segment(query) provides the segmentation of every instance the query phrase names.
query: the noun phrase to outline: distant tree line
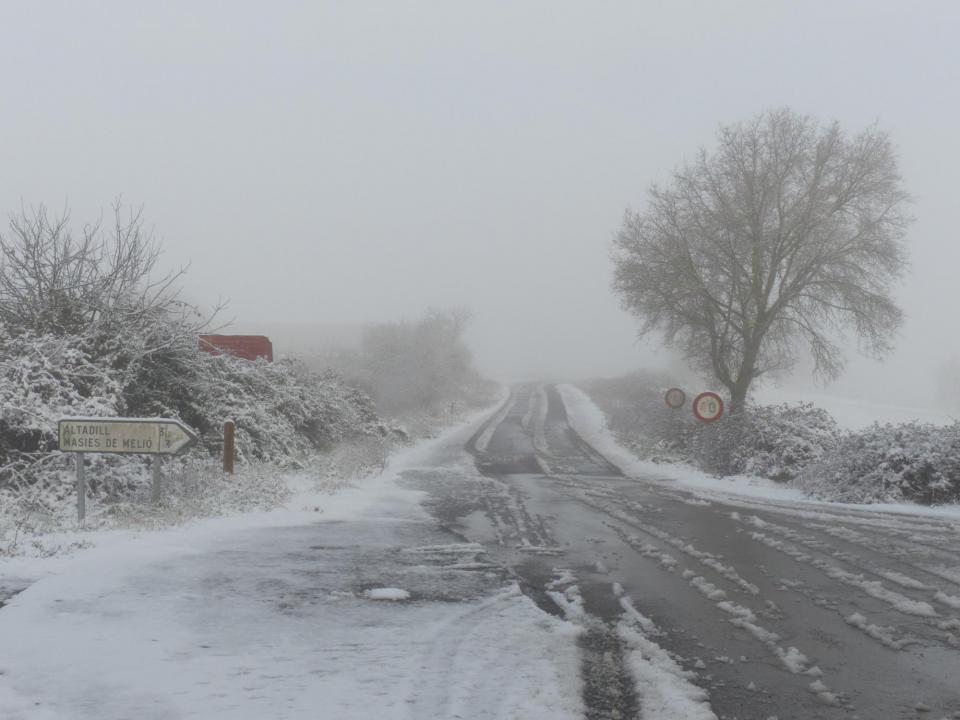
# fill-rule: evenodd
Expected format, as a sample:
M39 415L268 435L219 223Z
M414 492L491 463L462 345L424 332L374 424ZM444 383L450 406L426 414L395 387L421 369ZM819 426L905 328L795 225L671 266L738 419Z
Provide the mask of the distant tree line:
M430 310L417 319L371 324L364 328L358 348L321 356L314 361L317 367L331 367L369 394L373 399L379 412L386 417L404 420L409 423L419 417L432 417L478 404L491 397L492 385L481 377L475 366L464 336L471 318L468 310L461 308Z

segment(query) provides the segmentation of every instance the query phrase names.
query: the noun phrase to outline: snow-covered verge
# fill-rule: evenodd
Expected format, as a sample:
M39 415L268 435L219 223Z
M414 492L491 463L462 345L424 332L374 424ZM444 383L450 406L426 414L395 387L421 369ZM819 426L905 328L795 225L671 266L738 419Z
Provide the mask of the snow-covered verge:
M134 408L164 416L185 416L201 434L202 444L186 455L165 461L163 503L151 505L149 461L142 456L90 455L85 459L88 488L87 526L92 528L166 525L198 517L278 506L288 493L279 468L308 470L327 481L355 475L358 469L380 466L389 450L403 440L380 422L368 399L333 376L314 375L291 363L267 363L204 355L194 348L182 350L193 364L183 383L149 397L168 406ZM121 374L87 348L88 338L25 335L5 337L0 359L0 399L4 408L0 423L0 556L23 552L50 553L62 544L50 534L76 527L74 458L56 449L56 424L61 417L78 415L113 416L126 414L132 401ZM217 460L216 432L227 417L237 423L238 474L225 479Z
M712 474L727 476L756 476L791 484L823 500L864 503L911 501L927 505L960 503L960 422L947 425L926 423L873 424L856 430L844 429L823 409L806 402L795 405L750 405L739 414L724 416L718 423L697 423L690 411L672 411L661 400L669 378L638 372L631 376L593 382L586 387L591 397L604 412L609 427L620 442L642 458L669 463L684 462Z
M332 493L361 478L384 471L393 458L402 456L418 438L371 432L342 438L324 450L298 455L299 461L282 463L252 460L238 464L235 475L224 475L219 460L198 453L165 462L163 473L163 497L159 504L152 503L149 474L140 459L92 455L86 476L96 489L98 474L124 477L126 492L88 492L85 527L78 528L72 470L65 470L59 476L18 488L0 487L0 558L17 556L50 557L95 544L107 531L169 528L199 519L280 509L303 495L303 491ZM420 427L436 437L451 428L485 415L488 411L460 405L459 409L420 416ZM493 401L500 402L506 392L503 388Z
M540 611L512 582L459 561L483 551L436 527L420 505L421 493L401 488L396 481L405 470L433 463L438 450L462 445L476 427L475 421L394 455L386 471L329 494L308 475L301 475L282 509L199 521L167 531L90 532L98 547L44 561L23 556L0 562L0 577L44 575L0 610L0 716L7 720L165 718L393 718L510 717L551 720L583 717L575 627Z
M24 552L47 554L64 545L53 534L76 527L75 458L57 450L56 423L64 416L114 416L134 413L181 418L200 433L202 443L184 456L165 460L163 503L152 505L149 460L142 456L91 454L85 458L88 486L86 527L92 528L170 525L192 518L278 507L288 494L285 475L307 472L328 488L383 467L390 455L418 438L435 435L490 399L473 388L457 402L419 409L411 423L415 432L380 419L369 397L331 373L314 373L295 361L255 362L198 352L195 339L177 338L171 362L179 369L177 381L143 392L140 375L113 368L121 350L106 352L85 336L38 335L34 333L6 334L0 325L0 547L0 556ZM234 419L237 429L238 473L225 479L217 459L223 420Z
M802 484L796 482L787 484L756 476L740 475L721 477L707 473L684 461L653 461L640 458L617 434L610 430L605 414L584 391L571 385L560 385L558 389L567 408L569 423L583 438L629 476L651 480L669 481L686 487L694 491L700 490L709 493L732 494L774 500L827 504L838 507L862 507L862 503L838 502L812 496ZM927 514L943 517L960 518L960 505L942 505L938 507L929 507L907 502L876 501L871 504L871 509L908 514Z

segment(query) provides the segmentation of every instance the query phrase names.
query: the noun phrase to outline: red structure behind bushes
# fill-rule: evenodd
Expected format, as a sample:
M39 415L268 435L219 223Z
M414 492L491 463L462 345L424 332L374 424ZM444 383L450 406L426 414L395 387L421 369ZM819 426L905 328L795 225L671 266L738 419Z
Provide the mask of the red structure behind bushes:
M252 361L263 358L270 362L273 362L273 354L272 343L266 336L254 335L199 335L199 342L201 350L215 354L228 354L240 358Z

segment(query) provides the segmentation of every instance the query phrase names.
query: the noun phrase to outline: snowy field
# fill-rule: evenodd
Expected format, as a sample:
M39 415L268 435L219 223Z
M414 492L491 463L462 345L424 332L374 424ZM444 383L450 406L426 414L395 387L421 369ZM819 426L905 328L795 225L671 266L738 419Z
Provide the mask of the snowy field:
M857 430L867 427L875 422L897 424L917 421L937 425L948 425L958 418L944 411L933 408L884 403L825 393L813 393L774 387L763 387L756 394L756 401L761 404L802 403L810 403L827 411L841 427L852 430Z

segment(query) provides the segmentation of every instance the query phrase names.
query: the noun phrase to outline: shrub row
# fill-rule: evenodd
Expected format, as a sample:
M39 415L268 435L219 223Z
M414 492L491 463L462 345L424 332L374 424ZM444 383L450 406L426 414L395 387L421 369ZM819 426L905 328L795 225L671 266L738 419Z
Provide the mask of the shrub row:
M104 353L91 336L22 333L12 336L0 329L0 491L8 497L40 483L48 497L70 493L70 459L57 451L56 423L63 416L156 416L180 418L200 432L201 444L192 452L196 457L220 453L223 421L233 419L237 426L237 450L240 461L261 461L280 466L294 466L316 451L327 451L340 442L365 438L386 444L402 438L379 419L369 398L331 373L317 374L292 361L255 362L203 353L187 338L167 352L165 360L152 355L150 369L118 361L117 353ZM146 482L145 461L139 457L91 456L91 492L94 497L124 498Z
M794 405L751 405L745 411L710 425L698 424L689 412L669 410L663 402L664 391L674 383L667 375L653 373L637 373L630 376L593 382L587 390L605 413L609 426L619 439L640 456L655 461L685 461L715 475L752 475L792 484L821 499L858 503L911 501L925 504L960 503L960 423L943 427L920 423L876 424L859 431L842 430L827 412L808 403Z

